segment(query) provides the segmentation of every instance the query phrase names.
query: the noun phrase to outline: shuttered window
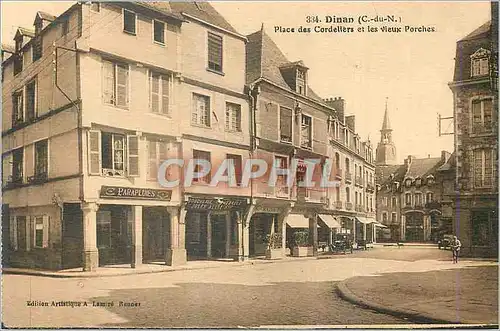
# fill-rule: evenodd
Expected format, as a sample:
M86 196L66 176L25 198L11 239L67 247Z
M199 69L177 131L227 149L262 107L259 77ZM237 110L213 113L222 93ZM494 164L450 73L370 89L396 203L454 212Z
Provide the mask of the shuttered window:
M89 157L89 175L101 175L101 140L100 131L89 131L88 141Z
M149 76L150 86L150 108L151 112L158 114L166 115L170 115L170 95L171 81L169 76L160 74L154 72L150 72Z
M48 139L40 141L35 143L35 178L38 180L46 180L48 177Z
M307 148L311 148L312 146L312 130L311 125L312 121L310 116L302 115L301 128L301 147Z
M24 179L24 148L21 148L14 150L12 154L13 158L12 177L12 182L15 183L22 183Z
M474 187L491 187L493 184L493 154L491 149L478 149L473 151L474 165Z
M221 36L212 33L208 33L208 68L215 71L222 72L223 68L223 40Z
M242 156L240 155L227 154L227 158L228 162L232 162L232 164L234 168L234 177L236 181L235 183L238 187L239 186L241 185L242 175ZM233 169L228 163L228 175L230 179L233 175Z
M23 90L19 90L21 91L16 91L13 95L13 105L12 120L13 126L14 126L24 121L24 105Z
M197 150L193 150L193 159L196 160L205 160L209 162L211 162L211 153L209 152ZM210 183L211 179L211 175L209 172L206 176L199 178L193 178L193 183ZM194 168L194 172L200 172L202 169L197 163Z
M36 81L34 80L32 81L26 85L26 116L28 121L35 119L36 115Z
M280 107L280 141L290 143L292 142L292 110L289 108L284 107Z
M10 225L9 229L10 233L9 232L10 238L10 249L14 251L18 250L18 245L17 236L18 238L17 231L17 221L16 216L11 216L10 219Z
M103 61L103 65L102 76L103 80L102 85L103 88L102 95L104 103L113 105L124 108L127 108L129 103L129 67L127 64L115 63L108 61Z
M157 180L159 167L164 161L168 159L168 152L169 148L167 142L161 141L150 140L148 143L148 180ZM166 176L168 178L168 168Z

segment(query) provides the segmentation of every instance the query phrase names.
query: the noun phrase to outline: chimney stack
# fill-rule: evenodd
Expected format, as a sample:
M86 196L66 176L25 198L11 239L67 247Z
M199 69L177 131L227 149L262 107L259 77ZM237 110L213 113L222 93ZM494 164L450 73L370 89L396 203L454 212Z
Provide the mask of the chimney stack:
M355 131L355 115L345 116L345 121L348 128L350 128L354 133Z
M451 156L451 153L450 153L446 151L442 151L441 154L441 160L443 163L444 164L448 162Z
M331 107L335 109L336 109L338 119L343 123L344 123L345 104L345 100L343 98L339 97L334 97L336 98L331 98L325 99L326 104Z

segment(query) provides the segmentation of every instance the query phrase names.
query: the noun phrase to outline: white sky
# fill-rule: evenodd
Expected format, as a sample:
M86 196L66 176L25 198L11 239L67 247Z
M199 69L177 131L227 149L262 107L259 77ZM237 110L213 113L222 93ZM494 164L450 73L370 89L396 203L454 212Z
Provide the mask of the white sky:
M309 68L309 85L323 98L341 96L347 101L346 114L356 114L356 130L364 140L369 135L375 147L380 138L379 132L383 117L385 98L389 97L389 111L398 158L401 162L409 154L425 157L429 154L438 156L441 150L453 151L453 136L438 137L437 113L451 117L453 106L452 94L446 83L452 80L456 42L489 19L489 1L447 2L260 2L234 1L211 3L241 34L248 34L260 29L263 22L266 31L291 61L302 60ZM403 19L402 25L425 26L435 26L437 32L432 33L402 34L381 33L321 34L317 33L303 34L296 33L282 34L273 32L276 25L299 28L300 24L312 27L316 24L306 25L305 19L307 15L318 15L323 20L325 15L346 16L373 15L396 15ZM72 3L38 1L26 2L2 1L2 43L11 42L17 26L31 27L37 10L41 10L57 15L63 12ZM358 28L357 24L343 25Z

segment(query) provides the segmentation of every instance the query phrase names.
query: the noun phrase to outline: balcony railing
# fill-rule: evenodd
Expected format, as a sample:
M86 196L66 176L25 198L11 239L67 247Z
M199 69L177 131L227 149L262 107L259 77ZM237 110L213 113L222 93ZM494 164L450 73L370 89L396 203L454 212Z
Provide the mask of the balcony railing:
M346 210L352 210L353 208L353 203L349 202L346 202L345 205Z
M356 205L355 207L355 211L360 212L364 212L364 206L360 205Z
M363 185L363 181L362 177L358 176L356 176L355 179L355 185L362 187Z
M352 183L352 174L348 172L346 172L345 175L345 181L348 183Z
M318 189L301 187L297 187L297 198L300 202L300 200L305 201L324 202L326 197L326 191L323 189Z
M335 208L338 209L342 209L343 205L342 201L335 201Z
M368 182L366 186L366 191L369 192L373 192L375 191L375 187L374 183L370 182Z
M289 187L288 187L285 185L280 185L275 187L275 195L279 197L288 197L289 195Z

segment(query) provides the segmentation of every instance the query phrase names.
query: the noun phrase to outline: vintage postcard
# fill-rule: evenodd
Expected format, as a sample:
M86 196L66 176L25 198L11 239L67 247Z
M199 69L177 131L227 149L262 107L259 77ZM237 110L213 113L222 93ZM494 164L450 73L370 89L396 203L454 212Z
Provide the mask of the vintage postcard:
M115 2L5 1L1 2L2 171L2 328L355 328L498 328L498 1L415 2L411 1L155 1Z

